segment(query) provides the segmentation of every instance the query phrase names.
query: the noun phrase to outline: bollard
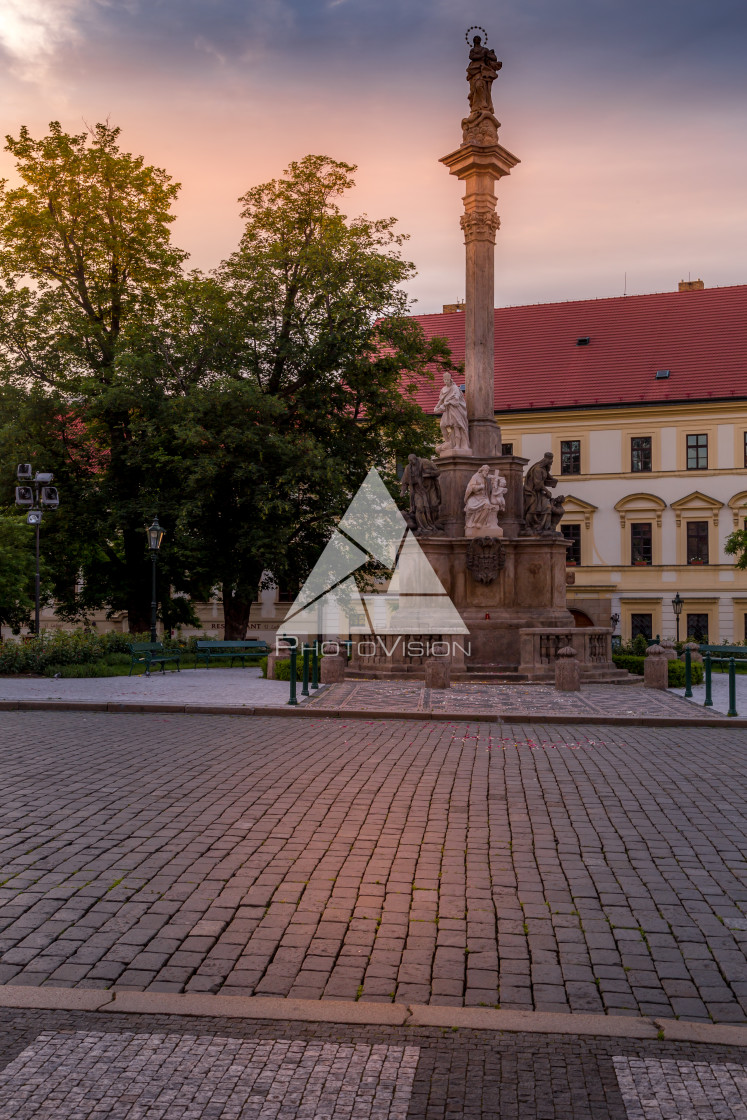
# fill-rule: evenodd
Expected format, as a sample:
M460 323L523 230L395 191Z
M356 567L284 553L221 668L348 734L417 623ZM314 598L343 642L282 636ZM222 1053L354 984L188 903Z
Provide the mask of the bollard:
M301 696L307 697L310 695L309 688L309 672L310 648L305 642L302 651L302 683Z
M736 673L735 660L733 657L729 659L729 708L727 714L728 717L737 717L738 713L736 707Z
M707 652L704 659L705 687L705 696L704 707L713 706L712 695L712 673L711 654Z
M290 651L290 697L287 703L295 706L299 703L296 696L297 674L297 648L295 644Z
M691 652L689 648L685 648L685 698L693 698L692 685L691 656Z
M315 641L312 648L312 679L311 686L312 690L317 690L319 687L319 661L318 642Z

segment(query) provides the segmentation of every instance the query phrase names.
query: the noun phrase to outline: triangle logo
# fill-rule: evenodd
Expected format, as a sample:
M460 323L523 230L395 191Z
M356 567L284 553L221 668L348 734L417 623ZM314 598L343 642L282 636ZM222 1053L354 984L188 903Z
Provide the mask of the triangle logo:
M280 626L283 631L293 635L316 635L334 637L350 634L432 635L465 634L469 632L415 536L407 527L400 512L377 471L372 467ZM373 559L394 571L386 592L360 591L352 574Z

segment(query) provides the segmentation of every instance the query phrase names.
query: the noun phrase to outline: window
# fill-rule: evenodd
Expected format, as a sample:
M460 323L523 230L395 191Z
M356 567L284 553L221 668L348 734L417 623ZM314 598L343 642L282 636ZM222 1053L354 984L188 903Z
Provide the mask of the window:
M686 438L687 442L687 461L686 465L688 470L698 470L707 469L708 465L708 436L705 434L688 434Z
M687 639L691 638L698 643L706 643L708 639L709 619L708 615L704 613L688 613L686 617L687 625Z
M653 636L653 616L649 613L644 614L631 614L631 640L641 635L650 641Z
M501 455L513 455L513 443L502 443L501 448Z
M687 544L687 564L708 564L709 560L708 537L708 521L689 521L686 526Z
M580 440L569 440L567 441L561 441L561 475L581 474L580 447Z
M652 565L652 523L631 523L631 565Z
M573 543L568 547L566 558L567 562L574 562L577 566L581 564L581 524L561 524L561 530L564 537Z
M652 469L652 438L650 437L631 437L631 472L635 473L644 472L650 472Z

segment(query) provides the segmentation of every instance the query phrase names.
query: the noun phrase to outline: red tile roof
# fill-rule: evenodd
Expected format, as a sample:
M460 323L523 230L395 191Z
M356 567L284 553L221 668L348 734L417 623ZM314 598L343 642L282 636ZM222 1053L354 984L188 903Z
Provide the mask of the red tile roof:
M747 284L729 287L495 309L495 411L712 399L747 398ZM456 362L465 358L464 312L416 316L428 336L446 336ZM420 405L431 412L441 386L438 375L434 384L426 384L418 394ZM670 369L670 378L656 380L656 370ZM576 345L580 337L590 337L589 345Z

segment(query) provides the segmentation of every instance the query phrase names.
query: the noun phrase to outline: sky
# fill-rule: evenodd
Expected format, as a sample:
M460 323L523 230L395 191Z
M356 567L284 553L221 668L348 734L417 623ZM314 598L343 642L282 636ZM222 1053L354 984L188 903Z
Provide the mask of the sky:
M496 306L675 290L679 279L702 278L708 288L747 282L747 7L743 0L503 0L472 0L468 7L440 0L2 0L0 7L0 134L16 135L23 124L39 137L52 119L73 133L103 119L122 127L122 147L167 170L182 185L172 235L197 268L210 269L235 248L241 229L237 199L252 186L280 175L290 161L312 152L358 165L355 188L343 201L345 213L396 217L418 275L408 285L416 313L434 312L464 296L461 185L438 160L458 147L467 106L467 26L482 25L503 66L492 89L502 143L522 161L498 186L500 223L496 252ZM7 152L0 154L0 175L14 180L13 162Z

